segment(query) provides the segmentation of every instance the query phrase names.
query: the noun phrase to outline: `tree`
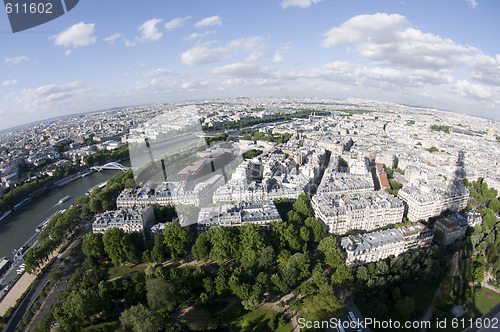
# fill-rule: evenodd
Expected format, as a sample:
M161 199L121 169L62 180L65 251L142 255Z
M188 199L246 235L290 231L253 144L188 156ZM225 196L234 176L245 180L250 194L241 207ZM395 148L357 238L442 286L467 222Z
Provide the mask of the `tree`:
M62 270L59 268L49 274L49 280L54 284L58 282L62 279L63 273L62 275Z
M388 274L389 270L389 268L386 262L384 261L380 261L376 263L376 267L375 274L378 275L384 275Z
M308 217L304 222L305 226L306 226L311 230L312 236L312 241L316 243L319 243L325 236L325 229L322 223L318 221L315 217Z
M252 294L251 296L241 302L245 309L246 310L251 311L257 309L261 302L261 298L257 295L256 294Z
M335 271L332 275L331 280L333 285L339 286L350 286L352 283L354 279L353 275L350 269L347 265L343 264L339 265L338 265Z
M226 257L230 257L233 252L234 248L233 238L231 234L231 229L224 227L214 227L209 230L209 236L212 247L210 254L210 258L217 261L221 264Z
M401 299L396 302L396 311L402 316L403 320L409 320L409 319L413 313L415 308L413 299L409 297L405 297L404 299Z
M260 257L259 255L257 264L258 262L259 267L268 268L272 266L274 262L275 254L274 249L270 246L266 246L260 253Z
M321 240L318 246L318 250L323 253L324 257L324 263L331 267L336 267L342 263L344 259L343 255L337 244L337 239L331 236L328 236Z
M357 271L356 277L358 277L356 278L362 282L366 282L369 279L368 270L365 266L360 266Z
M498 222L498 221L492 209L488 208L488 209L481 210L481 214L483 215L483 225L485 225L489 227L490 229L494 229L495 224Z
M83 237L82 242L82 249L83 253L87 256L89 260L95 264L97 264L98 261L106 256L106 253L104 249L103 238L103 234L99 233L88 233Z
M144 250L144 240L142 234L136 232L125 234L122 238L122 243L123 251L125 254L125 261L127 261L136 264L141 262L142 257L142 253Z
M192 248L192 252L196 260L199 261L201 260L206 261L209 259L212 247L209 236L210 233L206 232L204 232L199 235L195 242L195 243Z
M482 267L478 267L474 270L473 275L473 277L475 282L479 282L483 281L484 277L484 269Z
M309 275L309 259L305 254L301 253L296 253L289 258L286 264L281 271L281 277L282 281L286 283L290 288L296 285L303 279Z
M259 257L265 246L264 237L262 229L258 226L253 224L247 224L240 228L240 245L241 263L245 266L249 266L254 265L257 261Z
M309 207L309 198L306 193L301 193L298 197L296 201L293 205L293 209L301 214L302 216L307 217L311 217L312 215L311 210Z
M329 287L328 282L328 280L322 267L321 264L318 263L314 268L312 272L312 280L316 285L320 291L320 292L325 290Z
M160 278L146 280L146 295L149 306L153 309L159 309L166 308L170 312L172 312L177 304L177 300L174 294L175 289L173 285L165 280Z
M335 296L332 289L326 291L318 293L318 294L306 297L304 300L302 314L306 320L311 321L322 321L331 319L333 317L339 318L342 310L344 306Z
M310 239L310 233L309 228L308 228L304 226L300 228L300 236L302 240L306 243L308 243Z
M191 243L189 233L176 222L173 222L166 224L166 225L163 231L164 238L164 242L171 256L175 260L185 256L189 252L190 244Z
M117 228L112 228L106 230L103 235L102 238L103 243L105 252L106 252L113 262L115 264L120 264L126 261L127 257L127 252L124 251L123 243L123 239L125 236L124 230Z
M490 209L495 213L498 214L500 214L500 201L496 198L494 198L490 200L488 207Z
M149 332L162 331L164 324L161 318L153 311L141 304L138 304L122 312L120 319L121 324L132 329L135 332Z
M167 249L165 245L161 236L157 235L154 239L154 245L152 249L151 250L150 257L151 261L156 262L161 262L167 259Z

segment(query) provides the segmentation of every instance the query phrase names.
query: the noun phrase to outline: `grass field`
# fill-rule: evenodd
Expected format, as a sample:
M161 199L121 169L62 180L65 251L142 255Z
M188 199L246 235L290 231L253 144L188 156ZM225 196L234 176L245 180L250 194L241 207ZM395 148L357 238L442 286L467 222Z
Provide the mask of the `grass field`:
M471 300L470 306L472 314L475 318L483 316L485 314L500 302L500 295L486 288L483 287L479 288L473 288L473 294Z
M277 314L276 312L269 310L258 308L252 311L246 311L241 304L236 304L229 310L223 314L223 319L234 332L253 331L251 332L264 331L270 331L268 324ZM292 330L291 323L288 323L287 325L276 330L278 332L288 332Z
M119 277L135 272L140 271L144 271L147 266L148 265L119 265L121 266L116 266L110 267L108 271L109 275L109 279L111 279Z

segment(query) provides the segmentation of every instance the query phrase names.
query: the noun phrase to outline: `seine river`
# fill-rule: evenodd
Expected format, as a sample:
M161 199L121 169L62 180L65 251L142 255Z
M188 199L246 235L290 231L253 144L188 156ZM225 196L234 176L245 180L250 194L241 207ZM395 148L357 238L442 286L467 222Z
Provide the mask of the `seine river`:
M83 178L80 178L62 187L57 187L42 195L33 199L32 201L11 214L0 223L0 258L4 256L8 258L13 257L12 250L20 248L35 232L36 227L47 218L59 210L68 208L72 204L76 198L84 195L87 190L107 180L118 171L112 170L105 170L91 174ZM184 137L180 137L158 144L153 144L150 149L144 143L132 149L131 154L131 159L121 162L121 164L128 167L139 167L152 158L156 159L165 154L185 149L187 145L204 142L204 139L197 136L198 133L192 133ZM58 204L59 200L68 195L73 197L62 204Z
M118 171L110 170L104 170L92 174L69 183L62 187L57 187L42 195L33 199L31 202L22 207L0 222L0 258L4 256L8 258L13 257L12 250L21 247L35 232L36 227L43 221L59 210L68 208L72 204L76 198L84 195L87 190L107 180ZM62 204L58 204L59 200L68 195L73 197ZM130 166L130 160L122 161L123 166Z

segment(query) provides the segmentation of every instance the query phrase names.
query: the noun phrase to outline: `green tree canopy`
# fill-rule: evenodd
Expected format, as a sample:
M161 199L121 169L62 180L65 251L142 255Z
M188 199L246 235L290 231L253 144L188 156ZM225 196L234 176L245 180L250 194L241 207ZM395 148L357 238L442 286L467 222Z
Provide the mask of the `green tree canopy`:
M164 279L160 278L154 278L146 281L146 285L147 297L148 305L153 309L160 309L165 308L169 311L172 312L177 304L177 300L175 296L175 287Z
M323 253L324 257L324 263L329 266L335 268L343 263L344 257L341 251L338 247L337 243L337 239L331 236L328 236L321 240L318 246L318 250Z
M120 319L121 324L126 327L131 328L135 332L151 332L162 331L164 324L160 316L153 311L149 309L142 304L138 304L122 312Z
M166 225L163 231L164 239L164 243L169 253L173 259L177 259L185 256L189 251L190 246L191 242L189 234L185 229L181 227L179 223L175 222L171 222Z
M250 266L256 264L258 259L260 256L262 251L265 247L264 235L262 228L256 225L252 224L247 224L242 226L240 230L240 245L241 263L245 266Z

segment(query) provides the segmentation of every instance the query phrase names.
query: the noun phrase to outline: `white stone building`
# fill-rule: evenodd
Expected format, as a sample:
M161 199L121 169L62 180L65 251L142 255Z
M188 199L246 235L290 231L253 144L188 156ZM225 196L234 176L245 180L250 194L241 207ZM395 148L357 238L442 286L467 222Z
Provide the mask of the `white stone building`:
M225 227L241 226L248 222L254 224L268 228L272 220L282 220L274 203L269 200L264 201L256 201L244 202L237 204L221 204L215 207L203 207L199 214L197 228L199 233L207 230L212 227L222 226Z
M355 266L378 261L386 258L392 255L397 256L407 251L414 250L427 246L432 242L432 232L422 224L417 223L413 225L353 236L353 235L341 238L340 245L346 254L346 265Z
M391 224L398 223L402 221L404 210L403 202L397 198L383 191L373 191L356 194L334 194L318 193L312 198L311 203L316 218L324 223L330 233L339 234L343 234L352 229L371 230Z
M106 211L96 218L92 225L92 231L95 233L104 233L107 229L114 228L120 228L126 233L138 232L144 234L146 223L150 222L154 222L155 218L153 208L150 206L143 207L138 206L131 208L124 208L113 211Z

